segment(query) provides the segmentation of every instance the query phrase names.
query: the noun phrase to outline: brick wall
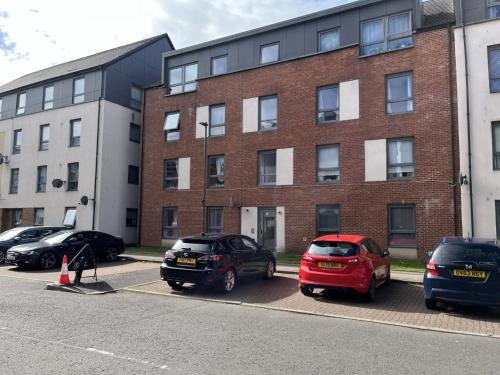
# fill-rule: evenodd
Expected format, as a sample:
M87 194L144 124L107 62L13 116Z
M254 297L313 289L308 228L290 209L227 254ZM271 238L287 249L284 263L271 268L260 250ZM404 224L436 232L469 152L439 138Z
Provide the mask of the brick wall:
M453 185L451 135L454 101L450 101L449 60L448 34L446 28L415 34L413 48L366 58L358 58L358 48L354 47L293 61L199 81L197 92L165 97L163 88L147 89L145 97L144 151L141 243L145 246L159 246L161 242L161 207L178 207L179 236L202 232L203 139L195 139L196 106L226 103L226 136L208 139L208 155L225 154L225 189L207 192L207 206L224 206L224 231L240 232L240 209L229 207L230 199L246 207L286 207L286 248L293 251L304 251L303 238L314 238L316 231L316 204L340 204L340 223L342 233L361 233L371 236L383 246L387 246L388 233L387 204L413 203L417 207L417 239L419 255L430 248L440 236L454 235L460 213L460 197L453 201ZM395 137L414 137L415 145L416 178L406 181L364 182L364 140ZM352 80L360 79L360 119L321 125L316 125L316 87ZM283 187L257 187L257 150L294 147L294 185ZM242 134L242 102L244 98L278 94L278 130L269 132ZM389 117L385 112L385 75L413 70L414 112ZM316 145L340 143L340 181L333 185L316 184ZM163 192L163 160L191 156L191 191ZM165 112L180 110L180 142L165 143L162 129Z

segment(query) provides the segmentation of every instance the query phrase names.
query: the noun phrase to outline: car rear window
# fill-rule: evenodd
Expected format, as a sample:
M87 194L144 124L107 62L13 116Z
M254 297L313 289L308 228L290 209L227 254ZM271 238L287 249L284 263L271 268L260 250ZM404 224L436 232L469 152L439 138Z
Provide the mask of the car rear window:
M436 263L441 264L448 264L456 262L494 262L500 265L500 248L495 246L487 245L473 245L475 244L459 245L448 244L439 246L435 251L433 257Z
M188 250L193 252L204 253L210 253L212 250L213 241L199 240L178 240L172 248L174 250Z
M359 254L359 247L354 244L346 242L324 241L314 241L310 246L308 250L309 254L315 255L332 256L341 256L345 257L352 256Z

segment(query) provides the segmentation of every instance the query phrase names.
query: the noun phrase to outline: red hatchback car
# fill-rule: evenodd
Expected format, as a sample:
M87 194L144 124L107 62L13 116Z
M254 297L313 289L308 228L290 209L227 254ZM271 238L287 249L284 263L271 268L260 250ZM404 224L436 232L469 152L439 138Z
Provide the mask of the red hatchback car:
M315 288L354 291L365 296L367 300L372 301L375 297L375 291L378 286L390 284L390 266L389 251L384 251L371 239L365 236L357 235L341 235L333 234L319 237L312 241L307 251L302 258L299 271L299 285L302 293L307 296L312 296Z

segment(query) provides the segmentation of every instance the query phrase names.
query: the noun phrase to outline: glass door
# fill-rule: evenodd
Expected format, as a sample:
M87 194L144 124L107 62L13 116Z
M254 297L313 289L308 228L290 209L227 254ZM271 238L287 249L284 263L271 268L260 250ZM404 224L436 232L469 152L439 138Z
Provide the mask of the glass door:
M270 250L274 250L276 246L276 208L259 208L259 243L265 248Z

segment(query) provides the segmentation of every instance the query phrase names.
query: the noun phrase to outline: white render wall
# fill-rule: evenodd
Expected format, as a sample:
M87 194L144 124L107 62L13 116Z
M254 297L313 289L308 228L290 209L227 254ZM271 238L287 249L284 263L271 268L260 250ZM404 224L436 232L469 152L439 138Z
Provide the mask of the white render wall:
M378 139L374 140L365 140L365 153L364 157L365 163L365 181L385 181L387 178L387 162L386 139Z
M500 44L500 19L466 26L467 52L468 56L470 115L472 162L473 200L474 208L475 236L491 238L496 238L495 200L500 200L500 171L493 171L492 150L492 121L500 121L500 93L491 94L489 86L488 46ZM460 170L463 175L469 175L468 166L467 119L465 68L462 28L456 28L455 33L455 45L457 72L458 102L458 117L460 150ZM463 232L465 236L471 233L469 189L470 185L462 186L461 193Z

